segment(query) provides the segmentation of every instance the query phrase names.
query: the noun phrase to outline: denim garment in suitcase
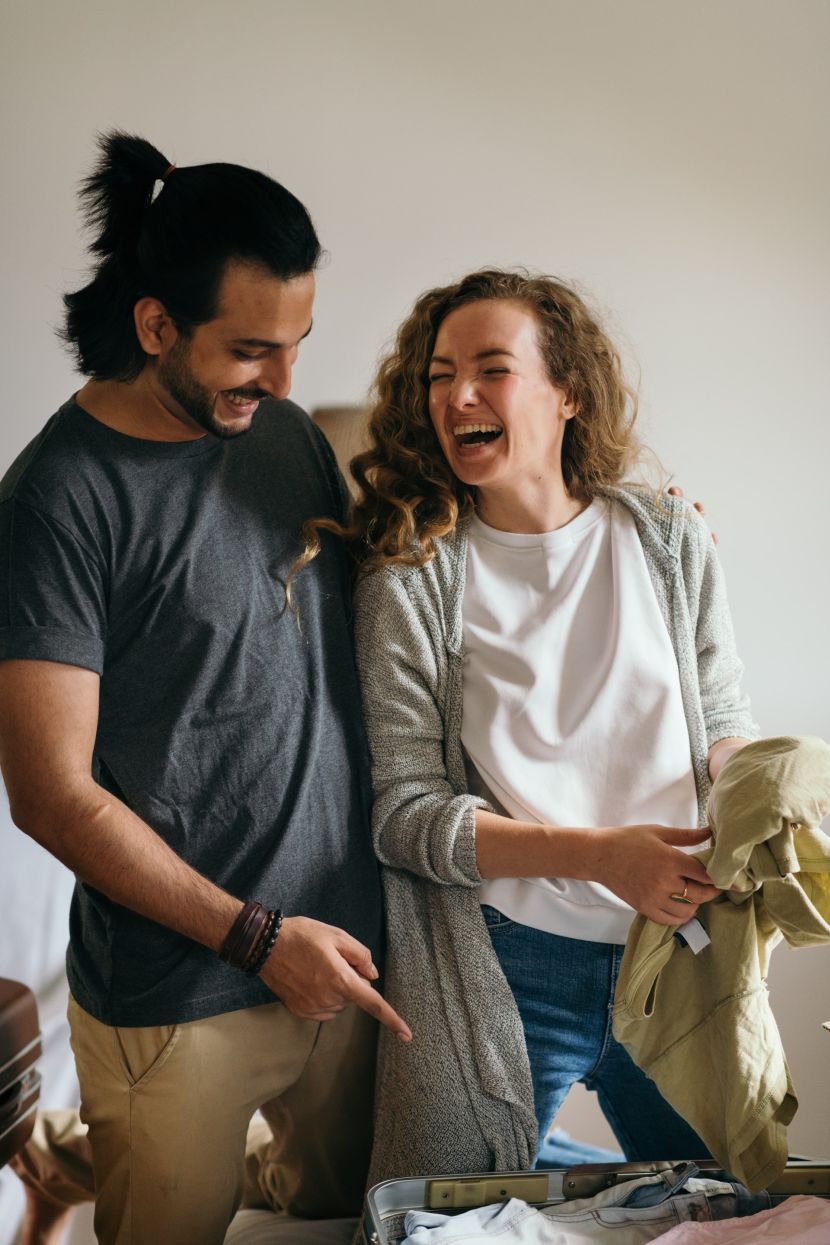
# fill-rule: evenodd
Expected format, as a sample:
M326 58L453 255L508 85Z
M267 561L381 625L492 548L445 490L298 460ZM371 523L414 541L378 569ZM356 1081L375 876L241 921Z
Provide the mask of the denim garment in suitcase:
M705 1171L696 1163L666 1163L585 1166L552 1171L385 1181L371 1190L367 1197L362 1227L364 1245L401 1245L407 1235L407 1212L428 1210L436 1212L434 1237L452 1239L451 1223L438 1230L444 1216L520 1198L488 1226L501 1229L497 1239L503 1245L510 1240L534 1242L565 1240L574 1245L646 1245L681 1222L707 1221L751 1215L797 1192L830 1194L830 1166L819 1164L787 1168L779 1189L753 1194L732 1180L712 1162ZM494 1238L483 1225L479 1235L473 1222L460 1238L467 1245ZM432 1232L420 1229L415 1238L428 1240ZM524 1203L544 1213L523 1210Z
M34 1065L42 1052L37 1010L34 995L27 987L15 981L0 978L0 1168L25 1144L32 1132L41 1079Z

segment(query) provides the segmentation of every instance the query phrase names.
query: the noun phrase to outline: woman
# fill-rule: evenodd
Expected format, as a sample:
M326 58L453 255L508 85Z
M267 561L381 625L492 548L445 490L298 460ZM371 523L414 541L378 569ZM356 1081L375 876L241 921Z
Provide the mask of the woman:
M387 997L409 1020L415 1037L409 1048L381 1038L373 1175L528 1168L570 1085L579 1079L593 1089L628 1159L701 1156L706 1148L611 1037L610 1006L628 927L636 911L667 924L681 924L718 893L699 861L684 850L705 842L704 813L710 783L728 756L756 733L743 694L719 566L708 530L685 502L619 484L636 458L634 396L623 380L617 353L576 293L552 279L484 270L420 297L380 370L370 449L352 464L361 492L349 536L363 567L356 594L357 650L373 761L375 842L384 870L388 920Z

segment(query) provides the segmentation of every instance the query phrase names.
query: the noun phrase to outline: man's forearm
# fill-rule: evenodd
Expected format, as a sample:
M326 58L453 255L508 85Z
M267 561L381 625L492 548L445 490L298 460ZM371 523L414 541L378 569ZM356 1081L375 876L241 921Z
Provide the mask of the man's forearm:
M13 810L17 825L82 879L113 901L218 951L242 905L239 899L232 897L186 864L148 825L91 779L72 792L63 793L62 798L37 809Z

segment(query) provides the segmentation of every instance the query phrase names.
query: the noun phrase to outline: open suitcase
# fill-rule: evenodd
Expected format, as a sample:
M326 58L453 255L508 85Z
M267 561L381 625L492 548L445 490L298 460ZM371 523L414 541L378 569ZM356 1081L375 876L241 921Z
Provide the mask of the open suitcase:
M625 1200L627 1186L635 1193L634 1207L642 1216L644 1240L648 1240L648 1223L660 1221L660 1209L674 1198L674 1212L689 1219L718 1218L752 1214L798 1193L830 1198L830 1162L792 1159L779 1180L762 1194L752 1194L731 1180L714 1160L691 1163L666 1162L599 1164L517 1173L489 1173L478 1175L390 1180L375 1186L367 1195L362 1225L362 1245L398 1245L405 1238L404 1217L409 1210L429 1210L448 1215L517 1198L540 1209L596 1197L609 1189L621 1195L612 1199L617 1206ZM724 1186L720 1192L700 1193L700 1180L716 1182ZM653 1196L637 1201L636 1190L653 1191ZM677 1221L669 1218L658 1231L665 1232ZM681 1206L682 1198L696 1199L695 1205Z
M0 977L0 1167L26 1144L32 1132L42 1079L35 1065L42 1052L40 1032L35 997L25 985Z

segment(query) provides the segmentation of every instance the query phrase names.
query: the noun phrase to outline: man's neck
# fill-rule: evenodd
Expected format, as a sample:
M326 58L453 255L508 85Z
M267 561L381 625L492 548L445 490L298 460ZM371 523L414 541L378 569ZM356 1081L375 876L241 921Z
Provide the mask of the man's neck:
M76 395L76 402L86 413L107 426L126 435L146 440L168 442L183 442L196 440L206 435L201 428L189 426L169 411L152 389L143 373L134 381L128 382L109 380L103 381L89 380Z

